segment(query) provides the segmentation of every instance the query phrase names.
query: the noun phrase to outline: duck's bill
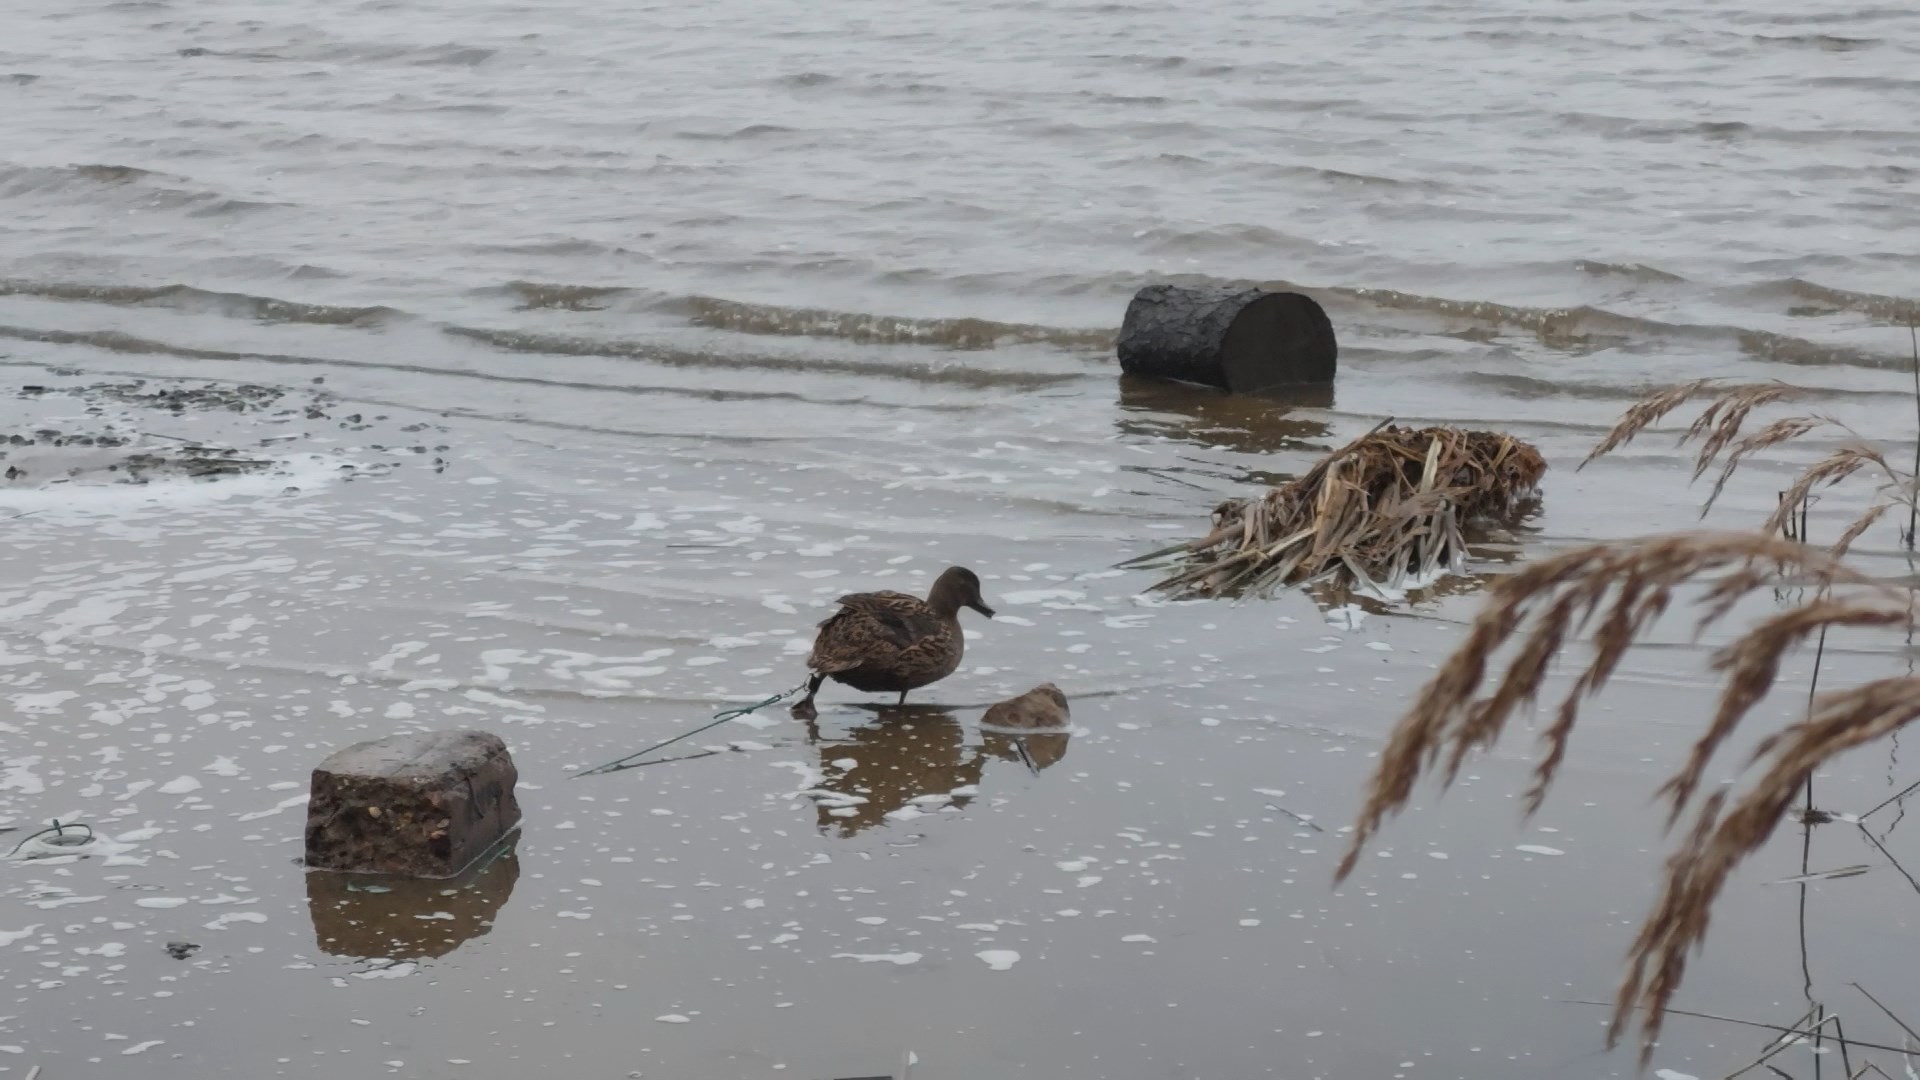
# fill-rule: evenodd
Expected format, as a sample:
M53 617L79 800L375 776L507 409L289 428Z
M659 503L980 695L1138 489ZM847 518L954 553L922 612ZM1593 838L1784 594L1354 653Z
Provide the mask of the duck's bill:
M991 619L995 616L995 611L991 608L983 604L970 605L977 611Z

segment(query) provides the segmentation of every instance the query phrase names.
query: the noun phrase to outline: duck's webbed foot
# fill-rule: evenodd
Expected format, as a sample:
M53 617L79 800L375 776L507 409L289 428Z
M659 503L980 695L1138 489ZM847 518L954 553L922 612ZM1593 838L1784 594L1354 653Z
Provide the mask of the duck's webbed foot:
M793 718L810 722L817 718L817 710L814 704L814 697L826 678L817 674L810 677L806 690L805 696L791 707L790 713Z

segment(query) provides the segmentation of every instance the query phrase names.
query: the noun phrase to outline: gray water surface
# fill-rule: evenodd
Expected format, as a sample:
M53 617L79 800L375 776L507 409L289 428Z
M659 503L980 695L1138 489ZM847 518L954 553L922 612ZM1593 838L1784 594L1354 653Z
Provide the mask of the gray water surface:
M1551 461L1542 504L1476 571L1570 543L1689 526L1704 494L1664 434L1576 473L1596 437L1643 390L1690 377L1795 381L1811 407L1911 452L1920 14L1900 7L1581 3L1282 5L1086 3L706 4L14 2L0 19L0 354L8 431L114 432L136 450L218 444L259 463L213 477L173 466L127 486L116 447L36 445L0 494L0 826L85 819L109 838L85 854L0 862L0 1076L295 1077L831 1077L881 1075L915 1053L914 1079L1631 1076L1632 1054L1602 1052L1606 1000L1665 850L1651 794L1714 704L1708 653L1677 619L1598 702L1546 814L1515 824L1533 746L1520 731L1444 798L1423 799L1339 893L1328 881L1377 747L1473 610L1476 578L1416 597L1407 615L1324 610L1313 598L1169 605L1117 562L1199 532L1214 504L1290 474L1384 418L1496 427L1535 442ZM464 883L373 892L296 867L308 770L335 747L400 729L496 729L520 761L528 826L512 851ZM1781 838L1729 894L1683 995L1691 1008L1785 1024L1855 980L1901 1000L1916 939L1908 885L1852 834L1818 837L1813 868L1874 861L1874 873L1812 885L1806 974L1796 932L1799 837ZM689 740L712 756L577 782L567 776L797 682L810 628L844 591L924 586L947 564L973 565L1002 619L971 620L967 665L905 709L829 688L817 742L778 711ZM1301 287L1327 304L1343 347L1333 400L1292 407L1118 381L1112 331L1139 285L1168 277ZM1050 678L1073 696L1075 731L1022 751L976 725L985 704ZM1656 1066L1719 1076L1759 1053L1755 1031L1675 1020ZM1753 525L1794 468L1848 438L1835 432L1747 466L1709 521ZM1824 779L1838 808L1867 808L1910 781L1896 748L1868 751ZM1905 663L1896 642L1834 640L1823 679L1878 678ZM1758 725L1792 718L1810 666L1801 656ZM1859 541L1867 560L1900 568L1892 519ZM1816 537L1837 535L1852 503L1838 493L1814 509ZM156 389L265 386L171 407Z

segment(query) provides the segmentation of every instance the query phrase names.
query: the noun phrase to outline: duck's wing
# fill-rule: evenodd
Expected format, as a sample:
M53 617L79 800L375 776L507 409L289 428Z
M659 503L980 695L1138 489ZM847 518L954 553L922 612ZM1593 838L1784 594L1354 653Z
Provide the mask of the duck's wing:
M943 631L943 623L921 599L894 591L850 594L839 599L840 610L819 624L820 630L809 659L809 666L816 671L830 673L858 668L892 666L902 654Z

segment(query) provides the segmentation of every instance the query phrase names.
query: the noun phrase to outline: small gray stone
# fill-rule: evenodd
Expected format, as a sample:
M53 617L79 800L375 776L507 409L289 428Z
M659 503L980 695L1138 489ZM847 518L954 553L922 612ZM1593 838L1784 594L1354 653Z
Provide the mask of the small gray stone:
M990 707L981 719L983 728L1018 730L1056 730L1066 728L1070 721L1070 711L1067 697L1052 682L1044 683L1021 695L997 703Z
M398 735L348 746L325 759L313 772L306 833L306 865L310 868L439 878L456 874L519 825L520 812L514 790L518 773L502 740L490 733L468 730Z

